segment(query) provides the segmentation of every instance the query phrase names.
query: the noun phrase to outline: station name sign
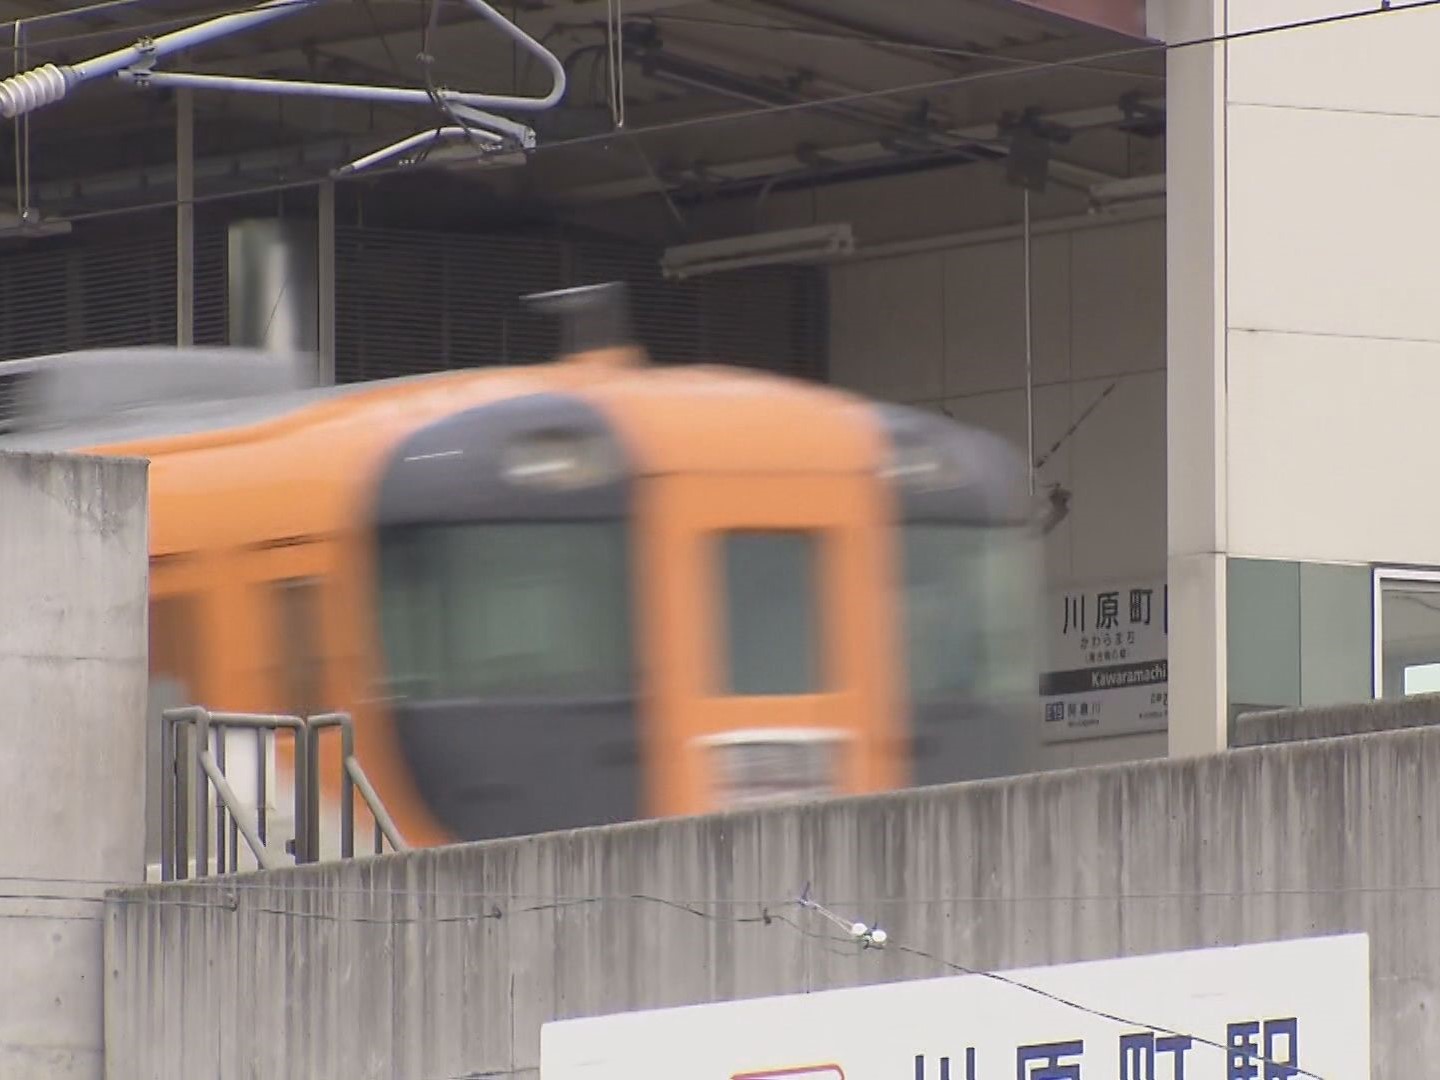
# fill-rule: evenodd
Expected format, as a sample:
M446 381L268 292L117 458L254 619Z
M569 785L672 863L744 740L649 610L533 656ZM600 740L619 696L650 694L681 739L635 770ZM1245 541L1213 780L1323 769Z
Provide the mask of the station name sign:
M1050 743L1166 730L1168 723L1168 649L1169 593L1165 578L1111 580L1071 586L1049 594L1046 615L1046 664L1040 680L1042 740Z

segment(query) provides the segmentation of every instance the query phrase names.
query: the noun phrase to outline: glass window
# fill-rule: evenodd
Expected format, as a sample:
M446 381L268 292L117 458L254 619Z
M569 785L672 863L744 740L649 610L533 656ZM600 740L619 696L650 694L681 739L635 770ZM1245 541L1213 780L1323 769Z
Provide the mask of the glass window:
M1404 695L1427 694L1440 693L1440 663L1430 663L1405 667L1403 691Z
M621 523L478 523L409 527L386 531L381 540L381 629L393 692L424 698L609 697L629 694L632 686L627 554Z
M1328 706L1368 700L1372 694L1372 579L1368 567L1268 559L1230 558L1226 560L1228 687L1231 718L1247 713L1298 706Z
M728 532L723 542L725 620L728 663L727 693L744 696L794 695L817 692L820 686L815 541L808 533L778 532Z
M907 663L911 696L919 701L964 697L997 699L1038 694L1036 639L1038 611L1037 577L1042 573L1035 540L1021 529L949 524L915 523L904 527L902 549Z
M1440 573L1379 571L1377 575L1378 589L1378 656L1380 667L1376 696L1390 698L1435 691L1435 671L1440 662Z

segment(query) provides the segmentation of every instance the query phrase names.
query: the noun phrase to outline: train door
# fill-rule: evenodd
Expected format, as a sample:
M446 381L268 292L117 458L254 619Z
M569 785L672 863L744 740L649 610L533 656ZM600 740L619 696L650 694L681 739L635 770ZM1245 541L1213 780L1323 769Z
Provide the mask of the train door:
M188 555L157 556L151 560L149 617L149 673L146 733L146 788L145 853L147 874L159 879L161 856L160 770L174 765L163 760L163 712L168 709L201 702L216 680L206 666L214 660L207 646L209 635L205 620L208 613L205 589L209 578L199 557Z
M334 668L340 656L335 644L334 546L317 537L300 537L256 546L245 552L243 576L247 588L246 605L252 614L249 651L254 658L249 676L256 710L303 717L346 708L348 703L336 699L341 682ZM266 739L266 811L285 837L294 836L294 738L287 733ZM321 739L321 855L337 854L339 809L336 800L340 765L337 740L331 732ZM253 771L260 741L248 734L235 736L239 747L237 762Z
M870 477L854 474L772 476L692 474L648 479L640 492L642 625L646 683L645 724L647 791L653 814L699 813L778 798L869 791L896 786L902 779L903 732L895 728L893 649L883 517Z

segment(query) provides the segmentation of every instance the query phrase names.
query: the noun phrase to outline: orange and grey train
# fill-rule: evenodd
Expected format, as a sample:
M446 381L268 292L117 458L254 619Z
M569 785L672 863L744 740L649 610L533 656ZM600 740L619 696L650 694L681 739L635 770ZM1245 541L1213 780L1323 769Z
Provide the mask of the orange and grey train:
M1004 441L936 414L868 401L833 388L736 367L649 365L615 319L591 318L571 312L565 347L554 362L321 387L305 385L286 358L232 350L114 350L0 364L15 405L0 446L132 456L149 460L151 676L178 700L228 712L352 713L360 762L409 843L427 845L719 809L767 798L876 791L1010 772L1032 731L1037 700L1033 584L1041 568L1023 466ZM586 302L615 304L602 290Z

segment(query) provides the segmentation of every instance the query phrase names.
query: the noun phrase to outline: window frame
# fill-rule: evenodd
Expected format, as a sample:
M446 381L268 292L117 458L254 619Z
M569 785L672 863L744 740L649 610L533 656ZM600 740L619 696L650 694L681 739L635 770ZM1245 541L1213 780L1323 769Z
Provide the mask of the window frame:
M1440 588L1440 567L1372 565L1372 609L1371 613L1372 635L1372 700L1397 700L1384 698L1384 625L1383 602L1386 584L1408 582L1430 584Z

